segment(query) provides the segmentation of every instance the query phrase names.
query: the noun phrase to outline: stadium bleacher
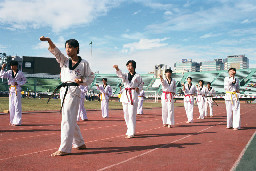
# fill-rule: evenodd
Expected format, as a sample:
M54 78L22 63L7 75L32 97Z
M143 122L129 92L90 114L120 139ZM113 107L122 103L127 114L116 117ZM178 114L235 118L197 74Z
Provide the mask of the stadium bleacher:
M176 80L177 87L177 91L182 90L181 83L186 83L186 80L189 76L193 78L192 84L197 84L199 80L204 80L205 83L210 82L212 83L212 85L217 92L218 93L225 93L224 88L224 79L227 75L228 77L228 73L225 69L225 71L219 71L197 72L188 72L183 74L179 73L173 73L172 77ZM46 78L27 78L27 83L21 88L25 91L29 90L33 92L36 91L36 92L47 93L52 92L56 86L60 84L60 79ZM256 94L256 68L251 69L247 69L237 70L237 77L240 81L240 85L241 93L246 94ZM93 90L96 94L98 92L97 89L96 84L102 84L102 78L108 78L108 84L112 87L115 97L120 91L120 85L122 85L122 80L115 75L117 74L95 74L95 78L89 89ZM143 89L148 92L155 92L160 95L162 91L161 90L160 78L155 78L154 74L141 74L144 84ZM3 92L8 91L8 87L6 79L0 79L0 91Z

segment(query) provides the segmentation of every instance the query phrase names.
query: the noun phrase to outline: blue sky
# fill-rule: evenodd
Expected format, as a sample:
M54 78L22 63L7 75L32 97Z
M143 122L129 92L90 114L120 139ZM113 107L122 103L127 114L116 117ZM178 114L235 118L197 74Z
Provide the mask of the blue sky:
M241 0L237 1L231 0L165 0L167 1L155 0L74 0L70 1L62 0L0 0L0 52L4 52L9 55L28 56L37 56L52 57L47 48L47 43L39 41L39 37L43 35L51 38L64 53L64 44L67 39L74 38L80 42L80 56L89 61L93 71L98 71L101 73L114 73L113 65L118 64L122 70L126 70L125 63L130 59L134 59L137 63L137 72L144 73L153 71L155 64L166 64L172 67L175 62L181 61L182 58L190 58L197 62L212 60L216 58L224 58L229 55L236 55L245 54L250 60L250 67L256 67L256 1L252 0ZM91 57L89 43L93 41L93 54Z

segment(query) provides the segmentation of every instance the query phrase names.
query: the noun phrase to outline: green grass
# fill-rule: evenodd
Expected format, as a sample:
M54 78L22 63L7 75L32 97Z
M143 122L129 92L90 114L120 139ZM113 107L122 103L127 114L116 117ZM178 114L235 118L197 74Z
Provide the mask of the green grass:
M256 169L256 136L254 136L254 137L246 151L240 162L236 168L235 171L255 171Z
M58 99L51 99L51 100L47 105L47 100L49 99L28 98L22 98L22 111L40 111L59 110L60 108L60 100ZM88 109L93 109L100 110L100 102L96 101L85 101L85 108ZM0 112L2 112L9 109L8 104L9 106L9 102L8 97L1 97L0 100ZM144 102L143 104L143 108L146 109L156 108L161 107L161 105L160 100L158 103L148 102ZM109 109L122 109L122 104L119 102L114 101L110 101L109 105ZM175 103L175 106L183 106L183 103Z

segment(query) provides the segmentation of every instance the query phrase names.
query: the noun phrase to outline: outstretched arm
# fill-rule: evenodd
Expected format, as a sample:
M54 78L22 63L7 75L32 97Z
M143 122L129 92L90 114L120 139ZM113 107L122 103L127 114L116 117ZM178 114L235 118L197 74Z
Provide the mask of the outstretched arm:
M49 48L52 50L56 47L54 43L53 43L49 37L47 37L41 36L40 39L42 41L47 41L49 44Z
M68 59L69 58L65 57L65 55L60 52L60 51L51 40L51 39L47 37L41 36L40 39L42 41L47 41L49 44L49 51L55 56L58 63L60 63L60 67L64 66L64 65Z
M116 73L119 78L123 78L122 79L124 83L126 78L125 73L124 75L120 69L119 69L118 65L115 65L112 67L116 69Z
M4 69L6 66L5 62L2 66L0 73L0 78L5 78L9 79L10 78L10 74L9 74L5 71L4 70Z

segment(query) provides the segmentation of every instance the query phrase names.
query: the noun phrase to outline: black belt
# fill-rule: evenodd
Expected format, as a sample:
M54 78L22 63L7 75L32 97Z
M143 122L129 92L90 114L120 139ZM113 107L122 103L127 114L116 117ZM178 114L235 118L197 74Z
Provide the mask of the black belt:
M50 100L58 90L62 87L66 87L66 88L63 99L62 104L60 110L61 111L63 106L66 95L68 90L69 86L78 86L80 85L74 82L67 83L65 82L63 83L62 83L56 87L54 91L49 98L47 102L47 104L48 104Z

